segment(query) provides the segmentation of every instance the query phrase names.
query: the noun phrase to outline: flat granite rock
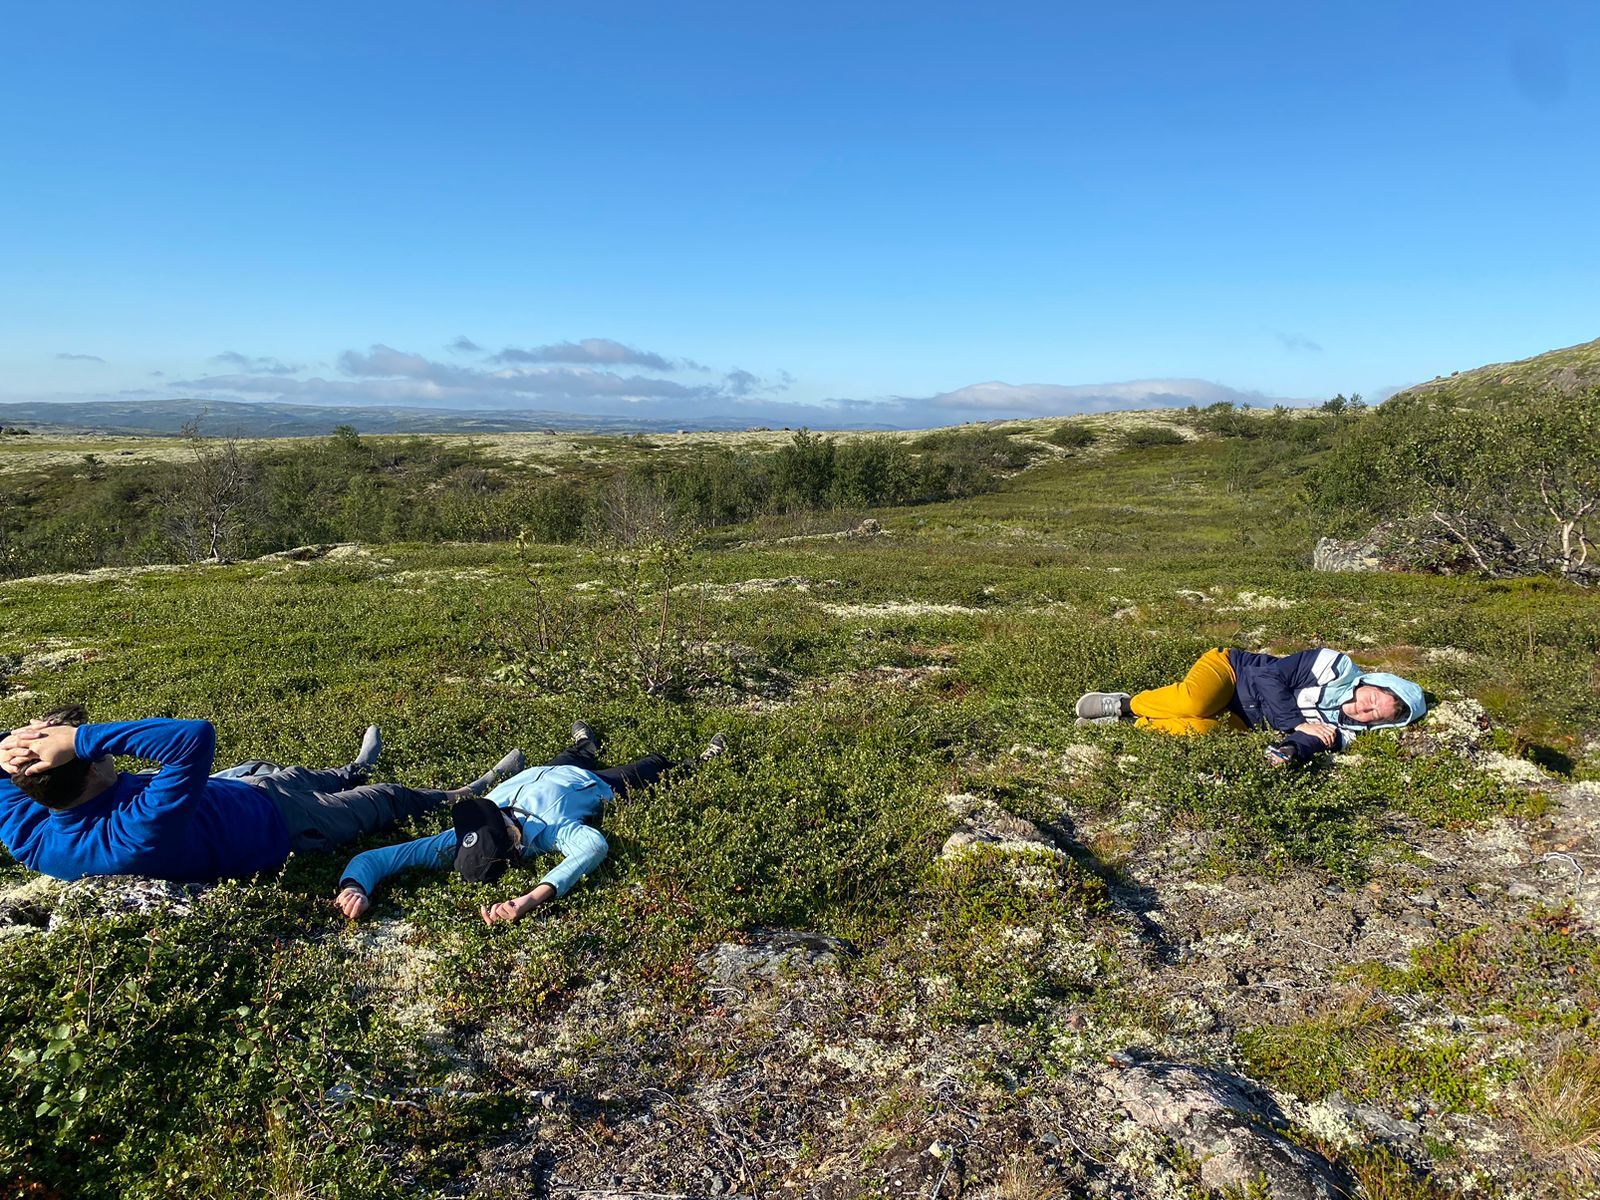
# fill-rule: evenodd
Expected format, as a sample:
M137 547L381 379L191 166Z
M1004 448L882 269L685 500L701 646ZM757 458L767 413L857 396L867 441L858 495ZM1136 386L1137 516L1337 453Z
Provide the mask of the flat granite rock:
M811 932L762 929L752 929L746 942L720 944L699 958L699 965L712 981L732 985L759 979L771 981L784 976L836 965L840 960L856 956L860 952L848 941Z
M1244 1080L1210 1068L1173 1062L1148 1061L1110 1067L1099 1079L1115 1101L1137 1125L1177 1143L1198 1162L1199 1181L1207 1190L1248 1189L1263 1179L1275 1200L1344 1200L1352 1193L1348 1182L1334 1166L1319 1155L1289 1141L1274 1128L1281 1119L1274 1104Z

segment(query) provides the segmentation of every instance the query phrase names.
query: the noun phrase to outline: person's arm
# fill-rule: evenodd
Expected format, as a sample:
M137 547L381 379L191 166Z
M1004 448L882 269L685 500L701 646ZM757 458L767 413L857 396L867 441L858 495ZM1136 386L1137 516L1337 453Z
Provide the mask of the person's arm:
M1319 752L1328 748L1320 736L1298 730L1291 733L1283 740L1268 748L1265 753L1268 760L1274 766L1302 765L1308 762Z
M370 904L370 899L383 880L401 871L415 867L437 869L450 865L456 851L456 835L453 828L437 834L394 845L375 848L356 855L347 864L341 876L340 889L335 901L340 910L353 919L362 915Z
M76 757L90 761L106 756L127 755L159 762L161 769L130 803L116 811L112 832L139 849L179 833L188 823L194 806L205 789L215 752L215 730L209 721L193 720L149 719L125 722L81 725L75 730L74 745Z
M514 921L536 908L564 896L575 884L604 861L610 847L599 830L578 822L570 822L548 830L531 848L538 850L556 849L562 853L563 859L530 891L512 899L481 909L485 922Z

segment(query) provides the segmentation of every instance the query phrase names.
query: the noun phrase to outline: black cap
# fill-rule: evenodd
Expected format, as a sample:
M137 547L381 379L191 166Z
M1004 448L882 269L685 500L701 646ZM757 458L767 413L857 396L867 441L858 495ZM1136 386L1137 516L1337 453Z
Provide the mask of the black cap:
M463 878L475 882L494 882L504 874L516 852L515 846L502 809L486 797L472 796L453 805L452 814L457 843L454 865Z

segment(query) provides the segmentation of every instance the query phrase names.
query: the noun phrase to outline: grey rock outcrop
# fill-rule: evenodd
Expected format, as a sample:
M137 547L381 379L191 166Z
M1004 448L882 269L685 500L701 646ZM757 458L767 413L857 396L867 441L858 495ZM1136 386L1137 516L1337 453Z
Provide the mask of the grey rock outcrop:
M1281 1119L1275 1105L1244 1080L1205 1067L1169 1062L1149 1061L1111 1067L1100 1079L1115 1101L1139 1127L1173 1141L1198 1163L1199 1184L1210 1191L1245 1190L1263 1180L1275 1200L1342 1200L1350 1194L1349 1184L1327 1159L1289 1141L1275 1127Z
M86 877L66 885L59 894L47 925L52 931L69 921L160 912L174 916L184 916L192 911L196 900L206 889L200 884L184 884L144 877L107 875Z
M1324 537L1318 540L1313 553L1313 569L1324 572L1371 572L1384 570L1382 549L1372 538L1361 538L1350 540L1341 540L1329 537Z

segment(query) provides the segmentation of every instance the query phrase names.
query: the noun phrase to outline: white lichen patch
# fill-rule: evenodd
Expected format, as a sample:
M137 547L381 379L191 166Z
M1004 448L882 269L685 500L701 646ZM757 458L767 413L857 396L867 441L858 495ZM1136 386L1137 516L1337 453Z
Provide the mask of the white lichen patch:
M149 564L136 566L118 567L104 567L76 573L60 573L44 574L0 581L0 589L22 585L52 585L56 586L109 581L118 581L149 574L170 574L193 570L211 569L216 564Z
M1466 665L1475 661L1475 656L1469 652L1455 647L1425 647L1422 652L1426 661L1437 664L1449 664Z
M1105 769L1107 762L1107 755L1100 747L1083 743L1077 743L1067 746L1061 753L1060 765L1063 773L1070 779L1079 780L1092 776Z
M1505 820L1497 820L1478 828L1465 831L1463 835L1464 843L1478 859L1488 865L1500 867L1518 867L1529 859L1530 850L1526 836Z
M492 569L479 567L454 569L440 568L428 568L404 570L380 577L387 583L452 581L461 582L476 582L501 578L501 573Z
M1050 976L1063 986L1088 987L1105 975L1104 957L1095 943L1075 940L1062 940L1055 943L1051 948L1046 961L1046 968Z
M708 599L725 601L738 599L745 596L767 594L786 591L806 595L816 590L825 590L840 587L840 581L832 579L815 580L797 575L779 578L754 578L727 584L699 583L681 584L674 588L674 592L689 592Z
M989 801L984 798L972 793L949 793L944 798L945 806L956 816L963 817L988 805Z
M1535 764L1525 759L1514 758L1498 752L1490 752L1482 762L1481 769L1487 774L1507 783L1522 786L1537 785L1547 782L1549 777Z
M416 943L416 931L407 921L379 921L352 929L347 944L351 952L363 959L363 978L369 986L387 993L386 1008L390 1015L403 1026L429 1033L443 1032L444 1025L439 1016L439 1003L433 992L432 982L436 974L437 953Z
M1236 951L1254 944L1255 938L1246 928L1210 934L1191 943L1190 948L1191 952L1199 957L1214 958L1229 957Z
M1296 1106L1296 1121L1318 1139L1337 1147L1346 1148L1366 1144L1368 1137L1365 1129L1348 1115L1347 1106L1324 1099Z
M98 652L95 648L76 646L62 639L50 638L41 642L38 649L23 654L20 666L20 673L25 675L37 672L58 670L65 667L90 660L98 656Z
M1220 613L1249 612L1276 610L1287 610L1296 607L1298 602L1291 599L1250 591L1241 591L1236 594L1234 605L1220 606L1215 610Z
M916 616L948 616L983 615L985 610L964 605L901 601L857 605L829 604L821 606L831 615L843 618L874 618Z
M1455 697L1441 702L1430 711L1426 719L1425 729L1431 735L1443 737L1460 750L1471 751L1481 748L1487 739L1490 723L1487 713L1481 703L1469 698Z

